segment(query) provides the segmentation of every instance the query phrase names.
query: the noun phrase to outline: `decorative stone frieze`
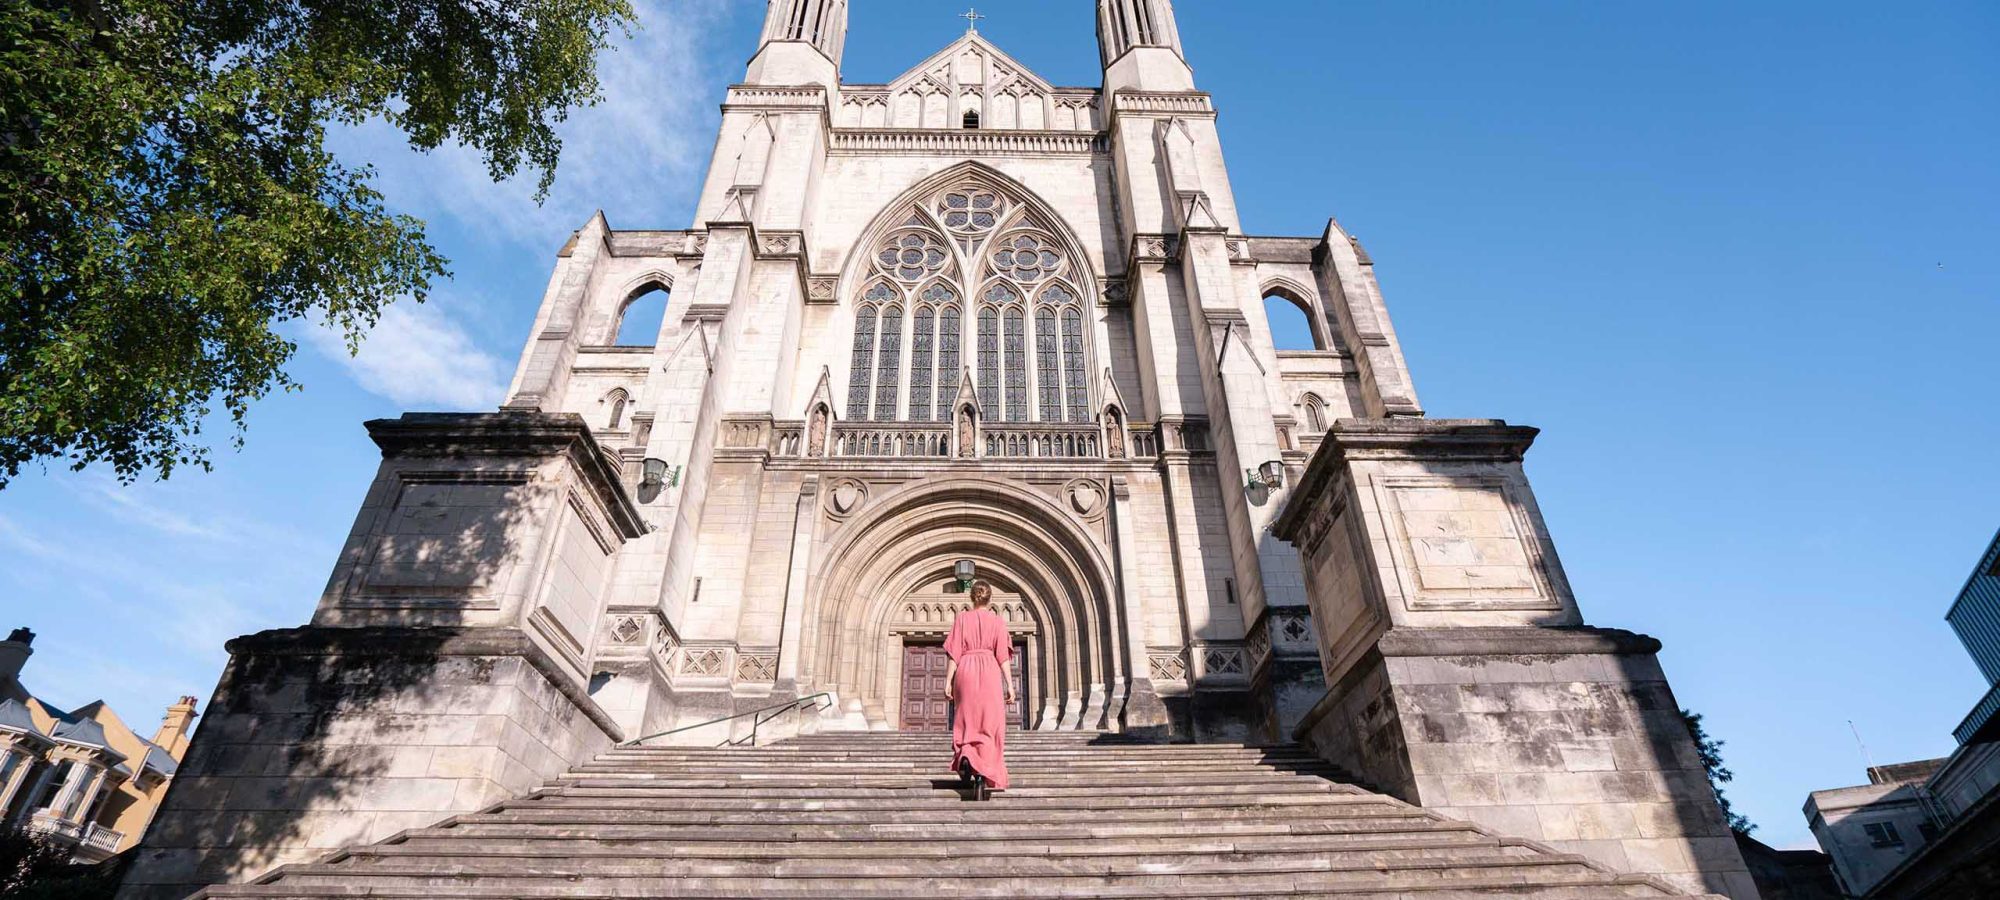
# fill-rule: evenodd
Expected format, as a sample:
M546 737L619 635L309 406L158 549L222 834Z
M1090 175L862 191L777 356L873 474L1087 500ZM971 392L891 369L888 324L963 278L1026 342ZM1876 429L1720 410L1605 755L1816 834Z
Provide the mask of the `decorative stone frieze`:
M766 652L743 652L738 655L735 678L738 683L768 683L777 680L778 653L774 651Z

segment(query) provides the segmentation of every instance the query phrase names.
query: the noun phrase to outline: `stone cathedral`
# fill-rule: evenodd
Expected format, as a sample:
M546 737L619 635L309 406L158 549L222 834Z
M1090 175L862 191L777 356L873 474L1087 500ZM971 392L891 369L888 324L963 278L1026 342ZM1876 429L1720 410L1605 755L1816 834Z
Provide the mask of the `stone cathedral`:
M972 29L884 85L841 80L848 0L773 0L744 80L730 88L692 227L627 230L594 216L561 248L504 406L488 413L416 413L367 424L384 457L309 625L237 638L205 724L128 880L125 896L179 896L520 799L626 741L675 746L947 728L940 643L971 575L989 582L1017 640L1021 702L1009 715L1024 733L1109 732L1156 743L1297 742L1372 790L1655 886L1755 898L1646 636L1585 625L1520 465L1536 430L1499 421L1425 418L1366 250L1336 223L1315 236L1257 236L1242 229L1210 97L1185 60L1171 0L1096 0L1102 85L1051 85ZM1264 298L1304 310L1315 350L1275 350ZM668 312L650 343L618 340L629 306L665 292Z

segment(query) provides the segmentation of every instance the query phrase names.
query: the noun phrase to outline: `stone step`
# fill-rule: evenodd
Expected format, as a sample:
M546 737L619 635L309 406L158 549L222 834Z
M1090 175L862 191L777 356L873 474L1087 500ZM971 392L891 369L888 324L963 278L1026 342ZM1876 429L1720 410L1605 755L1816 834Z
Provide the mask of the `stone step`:
M1122 814L1139 810L1311 807L1314 815L1339 815L1329 805L1357 808L1384 806L1408 809L1390 798L1337 787L1325 792L1278 792L1239 794L1196 794L1158 793L1109 796L1077 795L1054 797L1026 797L1004 792L980 807L968 808L962 795L951 792L904 793L893 797L823 798L783 797L695 796L688 790L653 796L622 789L555 787L510 803L505 808L510 810L563 807L611 809L621 812L657 810L659 797L671 797L674 809L759 812L814 811L922 811L955 810L968 815L1039 810L1063 816L1096 811Z
M851 770L938 769L948 767L950 754L927 755L906 758L868 757L835 760L813 759L809 757L755 758L734 760L676 759L596 761L576 768L585 771L736 771L793 770L810 766L814 771L835 772ZM1173 758L1130 760L1103 760L1084 755L1070 758L1055 758L1008 754L1008 765L1011 770L1078 770L1113 771L1139 765L1151 768L1176 770L1245 767L1329 770L1335 768L1311 757Z
M611 839L540 834L512 836L468 834L452 829L427 829L406 834L397 842L350 850L349 860L419 857L457 859L485 857L614 860L696 859L778 861L805 860L864 860L891 867L901 860L1009 859L1024 853L1046 858L1140 858L1160 864L1183 858L1268 854L1303 855L1333 859L1483 856L1533 856L1534 848L1473 832L1350 836L1335 835L1217 836L1187 834L1108 839L1089 838L1055 839L1042 835L1017 840L954 835L904 835L840 841Z
M700 836L699 829L778 829L789 839L851 839L860 835L929 830L961 825L988 832L1030 839L1062 829L1082 829L1097 837L1158 833L1163 825L1199 830L1205 834L1259 830L1268 832L1317 833L1405 832L1432 829L1470 829L1469 825L1442 820L1420 811L1387 811L1375 814L1329 817L1307 809L1274 812L1226 810L1211 815L1135 816L1128 822L1102 817L1093 821L1053 822L1046 815L998 812L960 817L931 813L874 813L864 812L795 813L659 812L647 815L600 812L594 815L544 815L499 813L460 823L459 828L480 825L570 826L603 836Z
M612 749L601 755L600 759L805 757L836 758L843 756L900 755L951 752L952 745L948 742L895 745L882 744L832 745L817 746L791 743L739 748L717 747L636 747ZM1062 746L1040 745L1010 740L1005 745L1010 753L1070 757L1084 756L1096 758L1233 758L1264 755L1295 755L1303 753L1295 746L1252 747L1237 745L1200 745Z
M1245 852L1200 850L1085 854L1040 853L1030 847L1030 855L781 857L676 854L668 856L512 854L485 851L469 843L457 854L397 853L393 847L378 847L321 866L352 878L407 877L534 877L572 879L754 878L851 879L877 877L978 878L1057 878L1081 876L1183 873L1192 875L1294 873L1320 873L1329 878L1372 879L1407 870L1421 877L1468 877L1482 869L1501 868L1583 874L1591 871L1580 862L1532 852L1498 853L1491 846L1419 850Z
M1064 886L1059 894L1039 892L1016 886L952 886L934 891L936 895L957 898L1063 898L1067 900L1333 900L1605 900L1667 896L1640 883L1603 884L1591 881L1569 884L1523 884L1496 877L1483 883L1474 881L1456 885L1414 888L1251 886L1240 882L1217 885L1176 884L1170 889L1112 884ZM635 896L684 898L688 900L730 900L749 896L730 887L681 889L672 894L612 894L550 886L540 893L508 884L469 882L449 887L407 887L371 884L259 885L214 886L194 899L240 897L268 900L318 900L322 898L375 898L379 900L628 900ZM886 889L850 888L826 891L807 885L768 890L753 896L775 900L908 900L908 889L894 886ZM1709 894L1708 900L1725 900Z
M764 866L739 862L709 863L698 860L650 860L644 865L626 866L598 861L522 860L458 860L358 868L331 863L288 868L284 879L288 886L363 885L394 879L400 887L448 889L473 879L504 882L514 896L566 896L568 892L629 897L678 897L689 891L727 889L744 898L795 895L836 897L933 895L954 896L1003 888L1014 896L1072 896L1071 890L1110 886L1146 887L1178 897L1185 888L1422 890L1428 888L1602 884L1607 878L1575 857L1547 854L1534 857L1478 857L1462 859L1377 859L1358 865L1290 856L1147 864L1122 861L1054 860L1020 857L991 861L949 860L906 862L886 872L879 866L846 874L822 874L832 863L816 861Z
M975 804L945 767L951 750L943 735L873 734L812 735L757 748L629 747L612 750L519 799L312 863L281 868L257 884L213 888L209 897L307 898L364 897L420 900L583 900L587 898L897 898L929 896L1051 898L1321 898L1347 900L1603 900L1668 895L1655 882L1615 873L1538 845L1494 835L1345 783L1341 772L1293 746L1152 744L1081 732L1009 734L1008 757L1015 789Z
M797 787L875 787L895 789L916 789L958 785L960 779L948 772L870 774L866 773L740 772L701 774L575 771L561 776L555 784L580 788L617 788L653 790L720 787L768 788ZM1101 791L1115 792L1127 789L1178 788L1217 785L1309 786L1322 791L1331 785L1327 779L1290 773L1253 770L1241 771L1213 770L1186 772L1159 772L1143 769L1136 771L1113 771L1089 773L1024 773L1010 782L1019 788L1094 787Z
M1005 856L1023 853L1078 854L1082 855L1175 852L1235 852L1416 850L1477 847L1522 847L1519 843L1468 829L1390 830L1371 832L1211 832L1172 828L1099 835L1084 829L1045 828L1016 834L991 833L984 829L939 840L935 831L899 830L878 831L850 830L835 838L802 839L788 829L762 830L721 828L671 836L648 834L620 837L595 829L563 829L551 827L475 826L406 831L399 841L351 850L355 856L378 852L394 854L484 852L505 847L509 853L568 855L750 856L764 858L943 856Z

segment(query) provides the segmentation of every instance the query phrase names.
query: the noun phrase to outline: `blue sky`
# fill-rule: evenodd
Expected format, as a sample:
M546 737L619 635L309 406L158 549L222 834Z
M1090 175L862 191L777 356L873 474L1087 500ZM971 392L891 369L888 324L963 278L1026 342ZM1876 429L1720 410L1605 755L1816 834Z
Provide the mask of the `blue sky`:
M1239 208L1251 233L1318 235L1330 214L1362 238L1373 256L1422 399L1432 416L1500 417L1545 429L1528 469L1585 613L1594 623L1656 634L1681 702L1706 714L1739 778L1729 794L1780 847L1810 841L1798 811L1806 791L1864 780L1850 718L1879 762L1941 755L1983 684L1940 617L2000 520L2000 252L2000 7L1990 3L1225 2L1180 0L1181 30L1201 87L1215 94ZM741 0L649 0L642 31L606 59L607 102L574 116L554 196L538 209L526 184L491 185L467 153L412 154L379 128L343 134L343 152L376 163L391 201L426 220L456 275L427 305L398 307L357 360L303 326L294 370L307 389L258 404L243 452L219 452L216 472L121 488L102 472L30 474L0 495L0 626L30 625L40 633L26 680L55 703L106 698L142 729L177 694L211 692L228 636L305 621L378 459L359 422L412 409L482 408L498 402L560 244L597 207L618 227L684 227L710 149L721 91L751 54L762 4ZM988 7L982 31L1043 76L1066 85L1099 81L1089 5L1078 0L1018 0ZM855 0L845 73L852 82L886 81L960 33L959 7L929 0Z

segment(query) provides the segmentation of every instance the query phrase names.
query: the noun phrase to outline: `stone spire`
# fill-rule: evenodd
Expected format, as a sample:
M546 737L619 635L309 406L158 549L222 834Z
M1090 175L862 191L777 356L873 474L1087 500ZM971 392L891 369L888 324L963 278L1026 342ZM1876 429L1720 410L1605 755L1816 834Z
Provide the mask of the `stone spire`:
M1120 90L1158 91L1193 91L1193 76L1184 58L1171 0L1097 0L1098 36L1105 74L1104 89L1108 93Z
M745 81L752 84L779 85L818 84L832 87L837 84L847 25L847 0L768 0L768 9L759 49L749 65Z

